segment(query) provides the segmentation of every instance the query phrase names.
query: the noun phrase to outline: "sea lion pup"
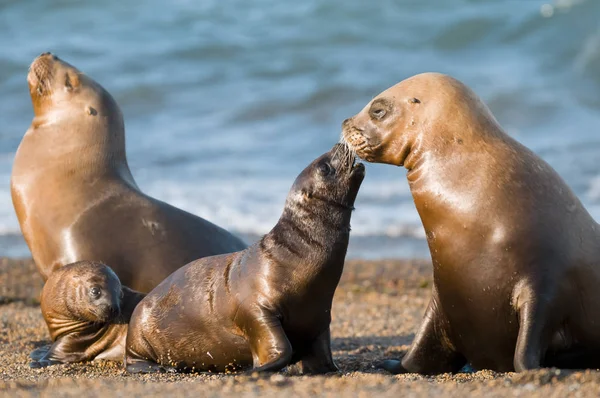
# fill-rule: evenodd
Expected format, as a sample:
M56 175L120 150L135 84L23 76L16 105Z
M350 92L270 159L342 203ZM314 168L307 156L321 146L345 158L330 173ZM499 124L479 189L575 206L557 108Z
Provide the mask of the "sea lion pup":
M118 277L109 267L101 263L88 261L82 261L63 266L52 273L43 288L41 298L41 308L44 319L48 327L53 344L49 347L42 348L32 352L30 366L34 368L44 367L56 364L87 361L96 359L123 360L128 322L135 307L145 295L121 285Z
M21 229L41 275L46 280L52 271L63 265L82 260L100 261L110 265L124 285L141 292L148 292L180 266L201 257L243 250L246 246L241 240L210 222L145 195L137 186L128 167L125 151L125 132L121 110L110 94L98 83L72 66L49 53L43 53L32 64L27 77L35 116L16 153L11 178L11 190L13 202Z
M258 242L244 251L197 260L179 269L159 285L142 300L132 315L126 345L126 367L129 372L151 372L167 370L224 372L252 368L258 372L273 372L300 361L304 373L323 373L337 371L330 349L330 328L332 299L343 269L350 231L350 220L354 202L364 176L364 165L356 163L345 145L337 144L332 150L312 162L297 178L288 195L282 215L275 227Z
M414 372L428 374L458 371L468 360L474 368L501 371L520 371L546 366L575 368L600 367L600 228L566 184L548 164L504 132L485 104L464 84L448 76L432 73L426 73L409 78L378 95L360 113L343 122L343 137L360 157L369 161L403 166L408 170L407 177L417 210L424 226L433 262L433 295L422 324L408 352L401 361L387 361L383 366L392 372Z

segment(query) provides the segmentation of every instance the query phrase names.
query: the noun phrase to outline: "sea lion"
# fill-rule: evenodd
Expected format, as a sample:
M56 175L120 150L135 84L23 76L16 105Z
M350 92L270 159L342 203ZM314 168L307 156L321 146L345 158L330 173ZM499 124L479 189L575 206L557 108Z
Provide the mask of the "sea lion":
M426 73L409 78L378 95L358 114L342 123L343 137L358 156L369 161L404 166L416 207L424 227L433 263L433 294L422 323L408 352L401 361L387 361L382 366L395 373L412 372L428 374L458 371L468 360L474 368L501 371L520 371L548 366L576 368L600 365L600 228L562 179L546 162L505 133L485 104L465 85L451 77L440 74Z
M12 199L23 234L38 269L44 279L62 265L82 260L100 261L110 265L123 284L137 291L148 292L181 265L202 257L242 250L247 246L238 238L210 222L150 197L141 192L132 176L126 159L124 122L120 108L110 94L98 83L72 66L49 53L44 53L34 60L27 77L35 116L16 153L11 178Z
M42 291L41 300L42 313L49 330L53 344L49 347L36 350L31 354L32 361L29 366L36 368L62 363L89 361L96 359L123 360L128 322L135 307L145 295L121 285L118 277L107 265L97 262L83 261L63 266L52 273L46 282Z
M332 299L343 269L350 231L350 220L354 202L364 176L364 165L355 163L345 145L337 144L332 150L312 162L296 179L288 195L282 215L275 227L259 241L244 251L197 260L176 271L143 299L132 315L126 345L126 367L129 372L150 372L166 370L227 372L252 368L258 372L273 372L300 361L304 373L324 373L337 371L330 349L330 328Z

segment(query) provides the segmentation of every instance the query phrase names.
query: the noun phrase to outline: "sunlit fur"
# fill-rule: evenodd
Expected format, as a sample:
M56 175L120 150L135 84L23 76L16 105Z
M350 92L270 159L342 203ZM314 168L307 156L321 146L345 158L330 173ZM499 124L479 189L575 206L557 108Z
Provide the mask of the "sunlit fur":
M600 305L600 227L555 170L540 157L505 133L487 107L472 90L454 78L436 73L425 73L407 79L377 95L359 113L343 122L343 137L359 156L370 161L404 167L411 192L427 238L433 266L434 285L431 301L411 348L401 361L390 361L384 367L393 372L416 372L430 374L458 371L467 361L475 368L501 371L524 370L547 366L595 368L599 367L600 333L598 328Z

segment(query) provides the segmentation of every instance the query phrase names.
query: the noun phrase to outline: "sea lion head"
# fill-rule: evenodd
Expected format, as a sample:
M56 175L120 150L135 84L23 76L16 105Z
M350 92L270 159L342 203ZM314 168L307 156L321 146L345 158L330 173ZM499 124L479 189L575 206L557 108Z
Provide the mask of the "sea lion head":
M319 200L331 205L345 209L352 209L359 189L365 175L365 168L363 163L356 163L356 157L346 144L337 143L332 149L315 160L298 175L291 190L291 197L303 200Z
M112 269L104 264L90 261L81 261L60 267L52 273L46 282L42 291L41 300L42 312L53 338L78 328L83 324L100 324L109 322L119 316L122 294L122 287L119 279Z
M449 76L437 73L424 73L409 78L382 92L373 99L357 114L341 123L343 138L358 156L370 162L384 163L411 168L409 156L423 144L430 147L451 142L463 143L481 123L497 123L487 107L472 90L459 81Z
M27 78L35 116L38 120L38 124L72 119L76 118L79 123L88 120L92 123L98 123L97 119L108 119L103 122L123 124L122 114L116 102L108 92L99 84L76 68L51 53L47 52L37 57L30 66Z

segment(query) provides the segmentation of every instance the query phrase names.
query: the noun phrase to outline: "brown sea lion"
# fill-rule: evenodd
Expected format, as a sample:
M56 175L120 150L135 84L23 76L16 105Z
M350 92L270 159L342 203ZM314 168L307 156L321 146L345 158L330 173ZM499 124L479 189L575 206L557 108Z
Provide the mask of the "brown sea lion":
M63 266L52 273L46 282L42 291L41 300L42 313L49 330L53 344L49 347L36 350L31 356L33 360L29 366L36 368L63 363L88 361L96 359L123 360L128 323L135 306L141 301L144 295L121 285L118 277L109 267L101 263L86 261L82 261Z
M243 250L247 246L238 238L210 222L145 195L137 186L128 167L125 151L125 132L121 110L110 94L98 83L72 66L49 53L43 53L32 63L28 77L30 92L35 116L16 153L11 178L11 194L21 229L40 273L46 280L52 271L63 265L82 260L100 261L110 265L125 286L143 292L148 292L180 266L201 257Z
M548 366L576 368L600 367L600 228L559 175L544 161L505 133L484 103L466 85L448 76L429 72L407 79L378 95L359 113L343 122L343 136L352 149L363 159L405 167L412 195L425 230L433 263L434 282L433 295L422 324L408 352L401 361L387 361L383 366L393 372L415 372L429 374L458 371L468 360L474 368L502 371L520 371Z
M311 163L297 178L288 195L283 213L275 227L257 243L242 252L201 259L182 267L159 285L138 306L131 317L126 346L126 367L129 372L150 372L171 369L179 371L231 371L252 368L259 372L277 371L300 360L303 373L323 373L337 371L330 349L330 328L332 299L343 269L350 231L350 220L354 202L364 176L364 165L356 163L345 145L337 144L334 148Z

